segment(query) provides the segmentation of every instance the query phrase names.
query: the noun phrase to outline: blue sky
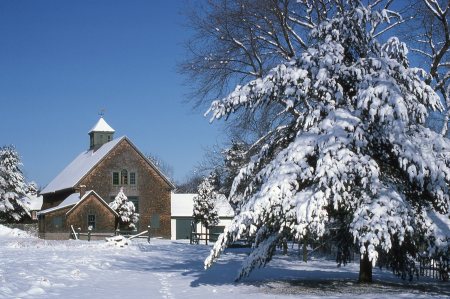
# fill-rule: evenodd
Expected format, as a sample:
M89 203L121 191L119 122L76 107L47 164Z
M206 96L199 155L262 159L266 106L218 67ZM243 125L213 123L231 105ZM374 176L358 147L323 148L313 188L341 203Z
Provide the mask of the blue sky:
M220 124L210 124L201 111L194 111L190 105L183 102L189 89L182 84L186 81L176 71L176 63L183 59L184 51L182 44L191 34L185 27L182 12L185 7L184 1L113 1L109 0L99 1L29 0L11 1L0 1L0 96L1 114L0 145L15 145L22 159L24 171L28 180L33 180L43 187L76 156L89 146L88 132L97 121L100 109L106 109L105 119L116 131L116 137L126 135L145 153L152 152L174 167L175 180L182 181L202 157L203 149L220 141Z

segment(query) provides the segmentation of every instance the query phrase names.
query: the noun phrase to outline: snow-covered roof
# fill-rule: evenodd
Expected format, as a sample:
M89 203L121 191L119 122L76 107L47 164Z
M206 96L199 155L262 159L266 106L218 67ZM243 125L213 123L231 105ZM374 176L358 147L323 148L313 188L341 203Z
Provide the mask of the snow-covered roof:
M49 193L74 187L87 173L109 153L118 143L127 137L123 136L113 140L104 144L98 149L96 151L90 150L83 152L78 156L60 173L41 191L41 194Z
M196 194L178 194L172 193L171 198L171 216L174 217L191 217L193 213L193 199Z
M90 131L89 132L89 133L94 132L110 132L114 133L115 131L110 125L106 123L106 121L105 121L102 116Z
M216 198L216 209L217 207L219 217L234 217L234 211L227 199L226 196L225 196L221 194L220 197Z
M86 198L91 194L93 194L108 208L117 216L118 216L117 212L112 209L95 191L91 190L87 191L80 199L80 193L74 193L70 195L59 204L58 206L51 208L38 212L38 215L42 214L46 214L57 210L69 207L73 207L65 214L69 214L72 211Z
M171 198L171 217L191 217L193 213L193 208L194 202L193 198L198 194L178 194L172 193ZM224 195L220 195L216 200L216 209L217 207L219 217L234 217L234 212L231 206Z
M23 203L24 202L28 205L31 211L38 211L41 209L43 202L43 196L32 195L28 195L22 198Z
M84 201L90 194L94 194L104 205L114 213L117 217L119 216L116 211L115 211L104 201L102 197L97 194L94 190L89 190L91 191L87 191L83 197L77 201L73 207L68 211L67 211L66 215L73 211L76 207Z
M51 208L38 212L38 215L43 214L44 214L58 210L64 208L72 206L76 204L81 200L80 197L80 193L74 193L70 195L59 204L58 206Z

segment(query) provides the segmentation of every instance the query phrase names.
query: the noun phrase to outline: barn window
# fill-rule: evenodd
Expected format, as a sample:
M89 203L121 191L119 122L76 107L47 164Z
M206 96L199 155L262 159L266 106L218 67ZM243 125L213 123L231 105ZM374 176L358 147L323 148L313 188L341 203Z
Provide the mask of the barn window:
M121 184L123 185L127 185L128 183L128 171L125 169L124 168L121 172Z
M136 185L136 173L134 172L130 172L130 185Z
M119 185L119 172L113 172L112 177L113 185Z
M91 227L93 231L94 229L95 231L96 225L96 216L93 214L89 214L88 217L88 228Z

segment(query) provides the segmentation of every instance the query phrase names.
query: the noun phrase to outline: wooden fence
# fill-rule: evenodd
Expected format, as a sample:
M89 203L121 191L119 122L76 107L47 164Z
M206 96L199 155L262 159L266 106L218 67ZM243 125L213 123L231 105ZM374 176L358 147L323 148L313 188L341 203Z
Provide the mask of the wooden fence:
M215 233L203 232L199 233L195 232L191 232L190 239L190 244L199 244L203 242L205 242L206 245L208 245L208 242L213 242L217 241L218 237L221 234L219 233Z
M148 230L138 233L135 231L128 231L130 230L124 231L116 230L116 231L109 233L97 233L89 231L87 232L76 231L73 226L71 226L70 237L76 240L86 240L90 241L95 239L100 240L98 239L103 239L107 237L111 237L120 235L125 236L129 239L140 238L144 238L148 240L149 243L150 241L150 231Z
M450 266L450 262L448 257L442 257L438 259L435 259L427 257L420 257L419 262L419 276L429 277L440 280L445 281L449 281Z

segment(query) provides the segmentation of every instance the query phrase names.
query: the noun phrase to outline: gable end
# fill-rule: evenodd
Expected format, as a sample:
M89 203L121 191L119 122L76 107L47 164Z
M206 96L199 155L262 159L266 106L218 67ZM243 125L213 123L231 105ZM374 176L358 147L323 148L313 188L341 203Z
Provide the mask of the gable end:
M91 195L92 195L97 198L100 202L102 204L108 209L117 217L119 217L119 216L116 211L115 211L98 195L95 191L91 190L87 192L86 193L68 212L67 210L66 216L73 212L77 207L81 205L83 201L84 201Z

